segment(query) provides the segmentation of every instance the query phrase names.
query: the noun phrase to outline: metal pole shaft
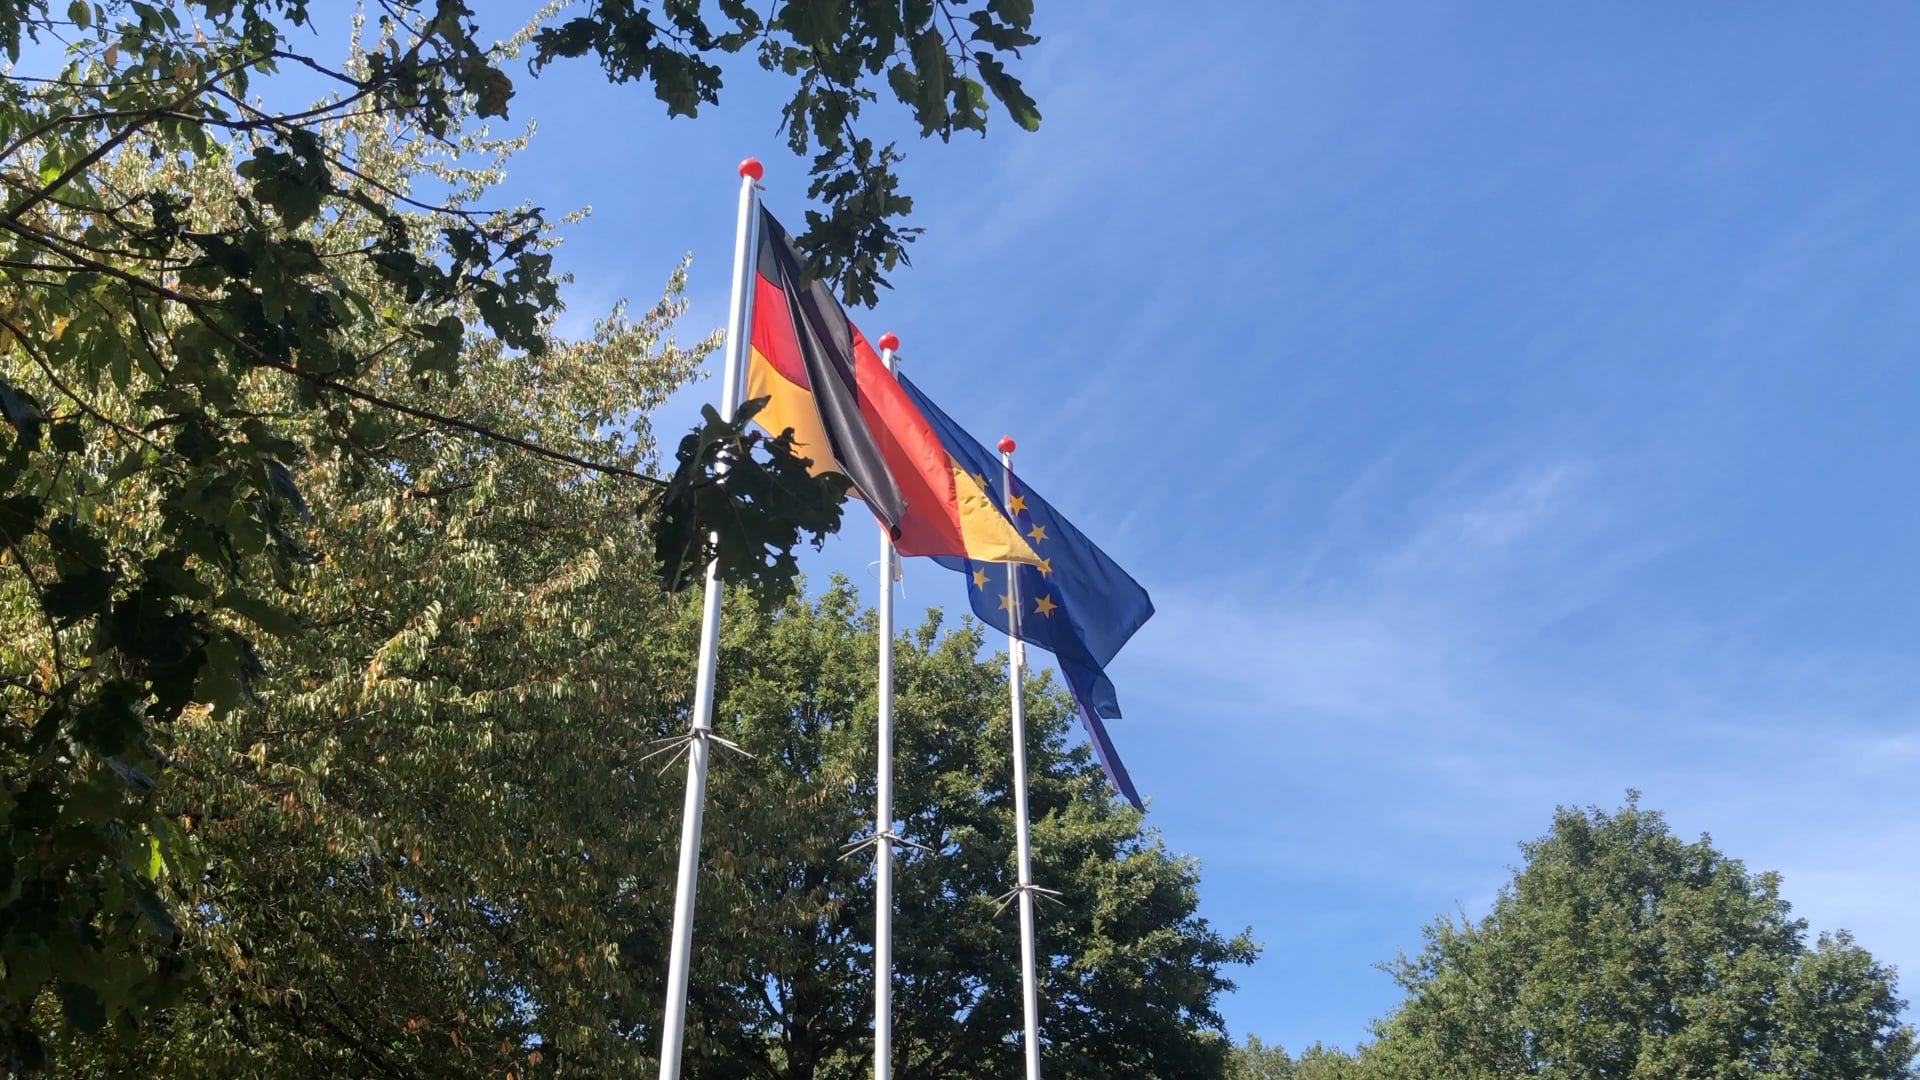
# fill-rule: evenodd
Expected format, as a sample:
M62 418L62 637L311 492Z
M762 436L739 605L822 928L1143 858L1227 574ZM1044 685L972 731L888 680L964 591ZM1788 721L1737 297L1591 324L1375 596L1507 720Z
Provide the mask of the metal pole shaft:
M1017 566L1007 564L1010 646L1009 655L1014 797L1017 821L1018 899L1021 928L1022 979L1025 1038L1026 1080L1040 1080L1039 1016L1036 959L1037 951L1029 816L1023 684L1025 657L1024 643L1020 635L1021 613ZM1014 490L1010 451L1002 451L1004 497L1011 499Z
M892 933L894 871L892 846L894 730L893 713L894 587L898 555L885 527L881 527L878 669L876 852L876 900L874 962L875 997L874 1012L874 1080L890 1080L892 1045L891 1017ZM895 371L895 350L883 349L882 359L889 376Z
M688 745L689 772L684 807L659 1072L659 1080L679 1080L684 1047L693 922L710 745L703 735L712 728L722 594L716 561L709 563L706 573L697 681L691 721L695 736ZM730 420L739 404L741 378L749 345L758 225L756 182L760 173L757 161L742 165L735 256L720 414Z

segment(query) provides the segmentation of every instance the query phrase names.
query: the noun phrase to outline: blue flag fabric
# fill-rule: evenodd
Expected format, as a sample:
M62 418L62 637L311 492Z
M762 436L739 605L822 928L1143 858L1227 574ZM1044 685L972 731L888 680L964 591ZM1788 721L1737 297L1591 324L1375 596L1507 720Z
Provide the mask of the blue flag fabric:
M1102 765L1114 788L1139 810L1145 808L1101 721L1121 717L1117 695L1104 670L1125 643L1154 612L1148 593L1091 541L1014 475L1009 482L998 456L966 433L903 375L899 382L941 439L947 451L1004 510L1040 558L1038 565L987 562L951 557L936 558L941 565L966 573L972 611L988 625L1054 654ZM1019 611L1011 610L1007 574L1016 574Z

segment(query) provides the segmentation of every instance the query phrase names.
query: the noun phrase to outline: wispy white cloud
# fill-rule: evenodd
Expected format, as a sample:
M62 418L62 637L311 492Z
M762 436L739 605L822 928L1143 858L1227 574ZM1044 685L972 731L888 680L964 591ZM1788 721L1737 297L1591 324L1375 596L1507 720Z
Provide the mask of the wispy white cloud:
M1679 527L1660 530L1602 461L1570 455L1533 462L1482 463L1410 494L1391 456L1355 471L1347 513L1366 518L1363 504L1388 501L1418 508L1389 532L1329 524L1361 551L1321 560L1327 574L1250 573L1231 578L1194 571L1183 585L1156 591L1160 612L1123 659L1151 684L1180 688L1155 706L1219 731L1221 786L1276 786L1292 813L1280 817L1224 811L1206 818L1206 828L1240 839L1207 863L1214 874L1273 875L1317 889L1361 888L1422 913L1483 912L1516 856L1514 842L1543 831L1554 805L1617 804L1628 787L1638 788L1686 834L1709 830L1727 853L1786 875L1785 894L1818 929L1851 928L1880 959L1920 973L1920 933L1910 920L1920 864L1899 854L1920 849L1920 794L1901 782L1920 759L1920 702L1900 697L1911 682L1889 676L1885 658L1788 654L1731 618L1715 624L1659 603L1653 568L1687 540ZM1566 623L1600 611L1607 631L1560 642ZM1417 920L1404 927L1395 945L1415 944Z
M1397 535L1362 539L1343 523L1332 526L1348 541L1369 544L1358 566L1342 566L1321 579L1267 569L1231 581L1196 575L1156 594L1160 611L1131 660L1173 672L1207 673L1243 702L1284 714L1303 710L1347 721L1427 724L1440 717L1462 720L1480 713L1487 696L1480 675L1499 661L1504 642L1563 615L1570 606L1589 602L1632 567L1604 560L1583 566L1576 559L1542 566L1541 552L1562 556L1594 546L1609 510L1591 465L1565 458L1519 469L1476 488L1460 477L1418 502L1424 510ZM1384 459L1361 471L1337 506L1354 504L1394 485L1382 475L1392 466ZM1309 544L1308 565L1328 560L1328 544Z

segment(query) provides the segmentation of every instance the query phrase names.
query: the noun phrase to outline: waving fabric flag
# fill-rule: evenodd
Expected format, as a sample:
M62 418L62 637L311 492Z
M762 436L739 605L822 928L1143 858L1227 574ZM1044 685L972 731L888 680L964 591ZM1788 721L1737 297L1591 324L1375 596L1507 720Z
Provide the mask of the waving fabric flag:
M968 557L980 560L1038 562L1038 556L976 481L950 456L937 433L890 375L876 350L848 317L823 282L803 280L803 263L783 227L763 208L747 397L770 399L755 420L771 433L793 430L796 452L811 459L813 472L844 472L881 521L892 529L896 549L903 555Z
M906 512L905 499L861 410L854 327L824 281L806 279L803 260L779 222L762 207L747 396L771 398L755 420L775 434L792 428L799 451L812 459L814 472L836 471L846 475L883 525L896 534Z
M902 375L900 385L937 434L949 455L1003 508L1037 557L1030 565L943 556L941 564L967 574L972 611L987 624L1054 654L1102 765L1115 789L1137 808L1144 807L1101 721L1121 717L1116 693L1104 670L1127 640L1153 613L1152 601L1141 586L1036 493L1013 477L1010 489L999 458L965 432ZM1018 611L1012 611L1006 575L1017 574Z

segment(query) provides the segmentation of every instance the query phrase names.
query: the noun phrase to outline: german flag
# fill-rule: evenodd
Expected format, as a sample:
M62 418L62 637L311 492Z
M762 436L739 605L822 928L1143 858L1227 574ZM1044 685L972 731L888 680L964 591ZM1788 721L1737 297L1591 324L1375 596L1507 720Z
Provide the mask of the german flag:
M885 527L897 536L907 507L904 498L862 412L854 343L857 332L824 281L805 279L802 261L788 234L770 213L762 207L748 396L771 398L756 420L774 434L792 428L797 449L812 460L814 472L836 471L845 474Z
M893 536L902 555L961 557L979 561L1039 564L1039 558L986 490L986 478L971 474L948 452L932 425L889 373L876 350L848 318L824 282L805 279L802 260L784 228L763 207L746 397L770 399L755 420L772 433L792 430L796 451L811 459L813 472L843 472Z

